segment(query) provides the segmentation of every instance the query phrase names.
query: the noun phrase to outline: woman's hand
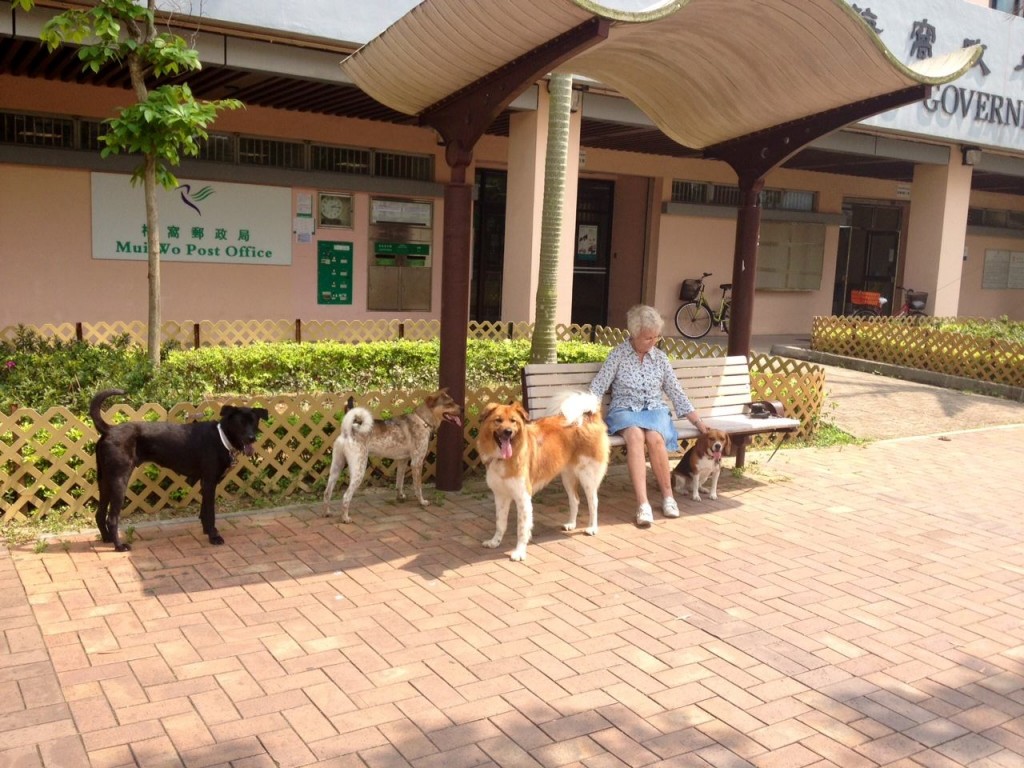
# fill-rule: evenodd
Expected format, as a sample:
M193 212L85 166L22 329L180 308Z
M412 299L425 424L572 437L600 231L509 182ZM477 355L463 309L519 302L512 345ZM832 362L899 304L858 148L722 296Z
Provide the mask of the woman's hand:
M707 434L708 428L704 423L700 416L693 411L688 417L688 419L697 429L700 434L703 435Z

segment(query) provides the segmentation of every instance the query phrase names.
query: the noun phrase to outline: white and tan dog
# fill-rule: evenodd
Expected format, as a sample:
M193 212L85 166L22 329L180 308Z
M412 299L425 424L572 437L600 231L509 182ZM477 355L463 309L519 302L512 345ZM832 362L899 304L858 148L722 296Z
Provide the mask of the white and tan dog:
M698 437L693 445L686 452L673 471L676 490L684 494L689 492L693 501L701 501L700 491L704 490L712 501L717 499L717 486L721 470L721 462L723 455L728 455L731 451L731 442L727 433L719 430L709 429L707 433ZM706 480L711 480L708 488L703 487Z
M490 549L498 547L506 530L509 508L514 501L517 508L517 542L510 559L523 561L532 532L533 518L532 496L560 474L569 502L569 518L562 528L568 532L575 528L579 505L578 487L582 487L590 513L590 521L585 533L595 535L598 529L598 489L605 475L609 459L609 441L599 399L590 393L569 393L561 402L556 414L532 422L520 403L501 404L491 403L483 411L477 442L479 456L487 468L487 482L494 495L496 514L496 528L494 536L482 544Z
M461 426L461 408L443 387L430 395L412 412L387 420L375 419L369 410L359 407L350 407L343 418L339 435L332 448L332 463L324 496L325 514L330 514L330 501L337 479L347 463L350 475L349 484L342 501L342 522L350 522L350 502L363 481L370 455L395 460L397 493L399 499L404 501L404 477L407 466L411 463L413 488L420 505L429 506L422 493L422 467L429 448L431 434L446 420Z

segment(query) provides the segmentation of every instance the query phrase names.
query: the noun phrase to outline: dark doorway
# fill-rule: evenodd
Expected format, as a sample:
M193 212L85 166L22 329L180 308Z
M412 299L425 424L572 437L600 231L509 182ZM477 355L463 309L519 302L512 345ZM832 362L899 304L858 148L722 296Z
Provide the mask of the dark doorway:
M893 205L846 202L844 206L844 218L848 224L840 229L833 307L833 314L848 314L851 310L851 291L863 291L878 293L888 301L882 309L882 314L890 314L900 265L900 255L903 206Z
M501 317L507 183L507 172L479 168L476 172L476 198L474 206L472 269L470 291L470 320L481 322L497 322Z
M578 191L571 320L573 324L607 325L607 318L613 205L615 186L613 181L579 179Z

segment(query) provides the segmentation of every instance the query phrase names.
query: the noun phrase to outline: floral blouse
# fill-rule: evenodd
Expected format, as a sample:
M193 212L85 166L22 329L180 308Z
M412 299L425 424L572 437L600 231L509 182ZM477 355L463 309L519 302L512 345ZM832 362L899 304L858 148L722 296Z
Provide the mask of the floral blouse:
M590 385L590 390L599 397L603 397L608 388L612 388L610 409L625 409L635 411L660 409L665 407L663 393L671 401L678 418L696 410L680 386L666 354L654 346L645 354L642 364L630 341L626 340L612 350Z

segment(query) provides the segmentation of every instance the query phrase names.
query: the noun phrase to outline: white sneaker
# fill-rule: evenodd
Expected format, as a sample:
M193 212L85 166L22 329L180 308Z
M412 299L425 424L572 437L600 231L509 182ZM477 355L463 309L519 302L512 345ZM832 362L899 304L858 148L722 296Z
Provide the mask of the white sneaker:
M652 509L649 503L644 503L639 506L636 515L636 525L640 528L649 528L653 522L653 516Z
M665 517L670 518L678 518L680 515L680 511L674 497L665 497L662 504L662 510Z

